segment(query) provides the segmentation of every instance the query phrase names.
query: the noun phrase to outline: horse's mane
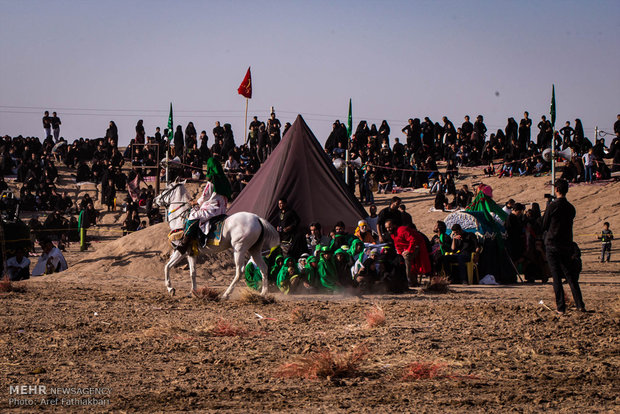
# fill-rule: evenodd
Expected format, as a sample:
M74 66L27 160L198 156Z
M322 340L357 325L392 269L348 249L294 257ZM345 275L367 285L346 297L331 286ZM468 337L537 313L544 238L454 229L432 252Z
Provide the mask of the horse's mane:
M187 201L191 200L191 198L188 191L183 183L180 183L178 187L181 192L181 196L186 200L183 201Z

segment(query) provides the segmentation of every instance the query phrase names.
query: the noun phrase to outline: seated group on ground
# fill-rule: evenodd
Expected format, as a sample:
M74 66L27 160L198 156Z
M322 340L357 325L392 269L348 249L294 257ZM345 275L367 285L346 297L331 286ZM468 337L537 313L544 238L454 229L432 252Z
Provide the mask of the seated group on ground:
M47 238L42 238L39 242L42 252L35 266L32 270L32 276L39 276L61 272L68 269L67 263L62 253L59 248L55 246L51 240ZM30 267L31 262L23 248L16 248L8 258L6 263L8 276L10 281L17 281L29 279L31 274Z
M343 222L339 220L327 234L320 223L314 222L310 224L307 232L299 228L299 218L295 212L288 208L284 199L279 200L280 215L278 222L274 223L280 232L282 243L264 258L268 268L268 282L287 294L330 293L338 292L352 294L377 293L401 293L407 291L409 287L420 286L423 276L446 274L455 282L467 281L465 264L478 249L476 236L462 231L457 224L452 230L455 237L447 236L444 222L439 222L432 240L417 230L399 197L393 197L389 205L376 215L376 206L371 205L371 215L359 221L354 232L347 233ZM245 270L246 282L250 288L260 289L262 280L257 265L250 260Z

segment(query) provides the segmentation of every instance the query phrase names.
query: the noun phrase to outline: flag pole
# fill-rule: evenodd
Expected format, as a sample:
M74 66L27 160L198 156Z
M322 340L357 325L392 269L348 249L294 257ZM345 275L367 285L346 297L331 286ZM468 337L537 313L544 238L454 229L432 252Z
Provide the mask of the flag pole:
M352 105L350 97L349 108L348 122L347 135L348 135L347 140L347 146L345 152L345 182L348 187L349 183L349 150L351 137L352 127Z
M247 117L248 119L248 106L249 98L246 97L245 116L245 123L244 130L245 140L245 144L247 144L248 140Z
M168 187L169 181L169 158L170 142L173 136L174 130L173 125L172 108L172 104L170 101L170 109L168 127L168 135L166 145L166 158L165 156L166 164L166 170L165 175L166 187Z
M556 115L555 92L554 83L552 86L552 100L550 110L551 119L552 127L552 132L551 155L551 187L552 185L551 194L555 196L555 161L556 157L555 144L555 125Z
M553 124L552 131L552 140L551 153L552 157L551 162L551 187L552 185L551 194L554 195L555 193L555 160L556 156L555 145L555 128Z
M166 158L165 156L166 168L165 175L166 187L168 187L169 179L169 140L166 144Z

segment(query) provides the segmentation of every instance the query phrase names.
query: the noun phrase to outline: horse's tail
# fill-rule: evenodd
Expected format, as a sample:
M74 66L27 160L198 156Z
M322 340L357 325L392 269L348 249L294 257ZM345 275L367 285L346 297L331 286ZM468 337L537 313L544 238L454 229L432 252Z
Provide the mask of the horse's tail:
M260 224L262 225L263 230L261 239L256 243L262 243L261 251L267 251L274 247L278 246L280 243L280 238L279 234L273 226L267 221L259 217Z

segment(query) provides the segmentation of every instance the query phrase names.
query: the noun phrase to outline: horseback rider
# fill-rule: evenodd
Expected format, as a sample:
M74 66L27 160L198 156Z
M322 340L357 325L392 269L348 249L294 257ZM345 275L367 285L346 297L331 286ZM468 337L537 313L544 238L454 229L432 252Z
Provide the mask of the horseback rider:
M226 213L228 201L231 194L231 186L225 174L221 165L215 158L211 157L207 162L206 177L207 181L198 200L193 200L189 203L192 206L185 227L183 239L177 248L181 253L185 253L191 241L198 238L201 232L207 236L209 232L209 220L214 217Z

